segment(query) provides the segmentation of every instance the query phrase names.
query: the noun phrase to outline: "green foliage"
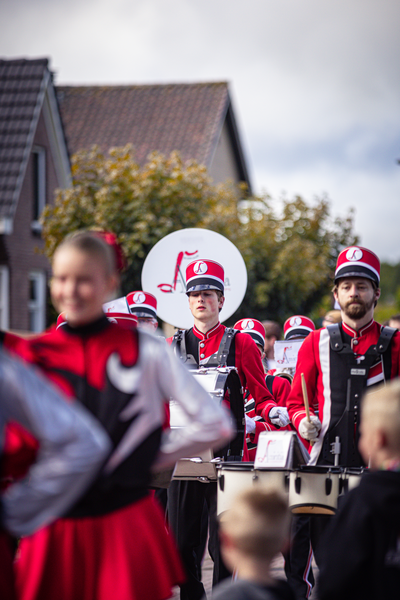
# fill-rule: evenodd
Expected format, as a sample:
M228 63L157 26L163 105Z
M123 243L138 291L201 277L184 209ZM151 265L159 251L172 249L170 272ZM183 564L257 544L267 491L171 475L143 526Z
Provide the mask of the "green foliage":
M283 200L282 215L272 209L271 198L259 198L257 202L247 202L242 217L244 223L238 245L248 266L249 284L248 290L240 311L240 316L250 315L261 320L269 318L281 322L293 314L309 314L328 293L332 285L332 279L338 253L342 247L356 242L356 238L352 232L352 212L344 219L332 220L329 213L329 203L326 198L316 199L314 206L310 206L300 197L296 197L292 200Z
M69 232L84 228L109 230L115 233L128 259L128 266L123 278L123 288L125 292L140 288L140 277L144 259L155 243L168 234L179 229L204 225L204 218L215 210L216 227L221 220L220 208L227 205L229 196L231 206L235 204L237 190L229 185L213 186L206 169L194 161L183 164L179 154L174 151L168 158L154 152L142 169L136 162L131 145L121 148L112 148L105 157L98 147L77 153L72 159L73 184L71 188L57 191L54 206L47 205L41 217L46 254L51 258L56 247Z
M205 168L194 161L184 163L178 153L174 152L168 158L154 152L142 168L137 164L130 146L110 150L108 156L104 156L97 147L76 154L72 160L73 186L66 190L58 190L54 206L46 206L42 216L43 233L46 254L51 258L58 243L71 231L84 228L106 229L115 233L128 259L128 267L124 275L122 292L140 289L140 277L144 259L156 242L173 231L189 227L204 227L222 234L232 241L242 253L248 272L248 289L242 305L231 320L247 316L262 319L268 318L282 322L289 316L297 313L310 314L321 302L325 302L331 286L336 259L341 248L357 242L353 232L353 216L351 212L344 218L331 219L328 199L316 199L312 207L300 197L283 200L281 212L274 209L272 199L267 195L239 200L246 197L246 189L228 182L214 186Z

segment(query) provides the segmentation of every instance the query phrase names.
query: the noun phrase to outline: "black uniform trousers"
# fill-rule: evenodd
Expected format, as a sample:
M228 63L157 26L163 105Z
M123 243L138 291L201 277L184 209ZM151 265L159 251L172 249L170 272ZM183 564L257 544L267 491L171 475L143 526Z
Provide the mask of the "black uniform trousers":
M293 514L291 524L290 548L284 553L285 565L285 572L288 582L296 597L296 600L304 600L308 599L315 584L315 580L311 566L312 556L310 523L310 519L309 515Z
M218 535L217 508L217 482L204 483L197 481L179 481L173 480L168 490L168 519L169 525L174 535L187 577L186 583L181 586L181 600L201 600L205 593L204 587L201 581L201 566L199 558L199 548L202 544L204 535L204 506L207 506L209 525L209 542L208 547L210 555L214 563L213 580L213 585L232 575L225 566L222 560Z

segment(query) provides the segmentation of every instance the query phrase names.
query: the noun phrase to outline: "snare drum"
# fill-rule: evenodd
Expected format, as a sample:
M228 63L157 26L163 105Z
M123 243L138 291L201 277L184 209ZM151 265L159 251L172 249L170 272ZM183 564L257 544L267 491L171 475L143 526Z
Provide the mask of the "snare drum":
M361 480L362 475L367 469L364 467L352 467L350 468L345 468L341 475L341 493L346 493L352 489L358 486Z
M289 507L292 513L299 514L322 515L332 515L336 512L337 506L337 502L340 490L341 467L315 466L302 466L290 473L289 494Z
M254 470L254 462L226 462L218 466L217 506L217 515L220 515L231 507L234 500L238 493L255 486L265 489L277 489L281 492L287 494L288 490L289 477L287 470L276 469Z
M224 399L229 402L236 430L236 435L227 446L215 452L216 456L230 460L240 460L243 454L244 436L244 403L241 382L237 371L235 367L202 368L190 371L196 379L215 400L221 404ZM187 461L185 465L180 465L185 461L179 461L176 470L176 478L192 480L200 479L202 481L217 479L210 476L210 462L204 461L196 464L189 465ZM188 423L188 417L180 405L175 401L170 400L170 428L185 427ZM215 471L214 463L211 469ZM190 474L187 470L190 465Z
M218 455L226 458L235 456L240 458L243 454L244 434L244 403L241 382L237 371L235 367L202 368L190 371L196 379L213 398L220 403L224 400L228 401L233 417L236 430L236 436L222 452L218 452ZM178 427L183 427L188 424L188 418L179 404L175 400L170 400L170 424L171 428Z

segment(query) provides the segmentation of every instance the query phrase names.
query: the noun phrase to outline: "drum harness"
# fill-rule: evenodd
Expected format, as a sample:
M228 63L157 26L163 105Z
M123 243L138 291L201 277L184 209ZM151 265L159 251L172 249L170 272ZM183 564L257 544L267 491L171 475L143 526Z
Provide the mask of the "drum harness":
M225 460L234 461L241 461L243 456L244 430L244 409L243 390L241 384L239 386L235 385L236 380L240 380L236 370L231 367L232 370L227 374L228 367L227 362L232 343L236 335L239 331L232 328L226 328L222 338L217 352L211 355L205 366L206 369L213 368L218 368L221 372L217 379L217 384L219 383L221 387L225 382L230 393L230 397L231 411L235 419L236 428L237 432L235 438L231 441L227 447L218 452L225 456ZM177 330L174 335L171 345L177 357L191 369L201 370L193 355L187 353L186 347L185 330ZM235 372L236 376L231 374Z
M363 356L356 356L351 345L343 341L341 329L338 323L327 327L330 338L330 349L339 356L343 357L346 368L346 402L344 410L338 421L327 434L323 443L322 456L326 462L330 462L328 454L340 455L340 464L347 467L364 465L358 450L359 429L360 421L360 409L363 392L366 386L370 367L383 359L384 377L385 381L390 378L390 352L387 352L396 329L386 326L382 328L378 342L370 346ZM337 458L335 464L339 462Z

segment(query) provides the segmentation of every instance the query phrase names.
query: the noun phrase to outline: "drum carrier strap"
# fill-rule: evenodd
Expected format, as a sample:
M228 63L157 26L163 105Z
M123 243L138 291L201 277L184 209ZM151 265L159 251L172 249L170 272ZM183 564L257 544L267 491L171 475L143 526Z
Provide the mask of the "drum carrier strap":
M231 410L234 416L237 431L236 436L225 448L221 449L218 453L224 456L226 460L233 461L242 461L244 438L244 403L241 383L237 372L229 374L227 380L225 375L221 373L217 381L222 388L222 383L226 382L230 397ZM217 353L213 354L204 366L208 368L223 367L227 367L227 362L232 343L236 335L239 331L232 328L226 328L220 343ZM186 349L185 330L177 330L174 335L171 345L177 357L191 369L198 369L199 366L192 355L187 353Z
M194 358L191 354L187 354L185 334L185 330L177 330L173 336L171 346L176 356L183 362L191 368L199 368Z
M232 328L226 328L220 343L218 351L212 355L204 366L211 367L226 367L228 357L232 342L235 336L239 331ZM174 335L171 345L175 353L181 361L188 365L195 365L197 369L198 366L193 356L187 353L186 349L185 330L177 330Z
M346 377L347 381L346 394L346 402L344 411L332 430L328 431L323 444L322 455L326 462L330 462L331 446L335 441L336 435L340 437L341 450L340 455L340 464L344 466L361 466L363 462L358 450L361 399L366 386L370 367L374 365L378 360L383 359L384 380L390 379L390 353L387 352L396 329L386 326L382 328L378 341L367 349L363 357L356 357L350 344L343 340L340 325L334 324L327 327L330 340L330 347L332 351L342 356L346 365Z

